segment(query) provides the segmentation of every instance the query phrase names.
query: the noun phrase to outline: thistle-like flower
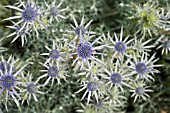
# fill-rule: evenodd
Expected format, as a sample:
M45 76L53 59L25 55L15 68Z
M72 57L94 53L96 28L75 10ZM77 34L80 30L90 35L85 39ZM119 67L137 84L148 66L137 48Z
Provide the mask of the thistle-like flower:
M38 22L40 26L44 26L43 25L40 19L41 12L40 12L39 8L37 8L36 4L32 2L27 2L26 6L25 3L20 0L20 4L22 5L19 5L20 7L13 6L7 6L5 7L10 8L18 11L22 13L19 14L21 15L10 17L3 20L9 20L20 19L16 24L15 22L14 27L18 25L21 26L21 27L18 32L18 33L20 32L22 33L24 29L28 30L29 29L33 27L33 28L35 31L38 37L39 34L36 27L36 25ZM19 8L21 7L23 8L25 9L23 9Z
M13 99L19 109L20 109L20 105L18 99L17 100L16 95L20 100L20 95L18 94L16 90L20 89L21 88L16 85L24 84L23 83L19 75L20 75L22 71L27 65L26 63L22 68L19 69L18 68L22 65L18 65L17 68L18 70L13 70L15 66L16 62L15 60L14 62L14 57L9 57L8 61L4 61L6 60L1 56L1 62L5 62L3 69L1 66L0 75L0 87L1 85L0 94L1 95L5 96L6 101L5 102L5 106L7 111L8 111L7 102L8 104L8 99L9 95L12 96Z
M60 50L62 49L62 45L60 45L54 42L54 41L53 39L53 44L51 49L47 46L44 47L50 52L46 53L42 53L41 55L45 55L50 57L46 60L45 64L48 64L46 63L50 62L51 59L53 63L54 60L58 60L61 61L59 60L65 61L63 57L61 56L66 52L61 52Z
M121 93L117 87L115 87L113 88L108 90L108 95L107 100L109 100L109 105L114 104L112 105L117 105L124 106L124 104L127 99L124 95L123 97L124 93L122 91Z
M58 20L59 17L63 19L66 19L66 17L61 15L61 11L62 12L67 10L67 8L61 9L59 9L63 2L64 1L60 2L56 7L56 0L55 0L50 4L52 5L48 5L46 1L45 4L47 8L47 12L46 10L45 14L50 16L50 18L49 23L53 23L52 22L55 18L59 23L59 18Z
M103 82L98 79L97 77L93 77L92 79L88 81L84 81L83 83L84 84L80 86L83 87L75 93L78 93L86 89L85 93L83 95L81 100L83 100L87 94L88 92L87 104L88 104L91 98L91 96L95 96L96 101L98 102L99 97L103 97L103 92L100 88L101 85L103 85Z
M64 70L64 66L61 66L61 63L60 65L58 61L54 63L50 63L49 61L48 65L40 63L40 64L46 68L48 69L44 70L40 70L40 72L44 72L46 74L44 74L37 79L39 80L45 77L49 77L48 78L43 85L44 86L48 84L51 79L52 79L51 87L53 84L55 79L57 79L58 85L60 85L61 84L60 79L64 79L66 82L66 78L65 75L66 77L66 72Z
M38 85L38 81L37 79L34 83L32 80L32 74L31 74L28 72L26 79L27 79L25 83L23 84L21 85L23 85L25 89L23 89L20 91L24 94L22 98L22 103L21 101L22 105L26 99L28 106L29 104L29 100L30 102L32 95L34 99L37 103L38 101L38 100L36 96L36 92L38 94L46 94L43 92L39 91L40 85ZM21 75L25 78L23 74Z
M146 45L152 41L152 39L146 40L148 41L143 41L144 39L144 37L140 38L140 39L136 37L136 36L135 34L135 39L132 45L134 45L134 49L136 50L138 54L144 53L149 56L148 52L149 52L152 50L150 49L154 47L154 45Z
M74 33L75 35L75 37L74 37L73 41L77 39L78 37L82 38L82 36L87 36L89 34L95 34L95 32L90 31L87 29L91 23L92 21L93 20L89 21L85 26L84 23L84 16L82 17L80 25L79 26L74 16L72 16L74 21L75 26L74 26L71 24L70 24L73 29L72 31L67 31L70 33Z
M146 102L146 97L149 98L149 95L145 93L149 92L153 92L153 90L147 89L149 87L147 86L146 85L143 81L141 82L136 82L132 85L134 86L130 88L133 88L129 91L134 93L132 95L131 97L134 97L135 95L134 101L135 103L138 97L141 98L142 96L142 100L143 98Z
M141 29L143 33L143 35L144 37L147 31L152 38L152 32L156 34L157 33L157 29L160 28L164 28L168 22L167 20L161 20L163 19L159 17L161 17L159 11L160 13L160 10L158 6L159 5L156 5L152 3L147 2L142 5L139 5L139 6L135 4L130 5L134 7L132 8L136 8L134 10L136 11L134 12L132 17L129 18L131 19L135 19L133 18L137 19L139 24L142 29Z
M154 79L151 75L151 74L154 75L154 73L159 73L159 71L155 69L155 67L159 67L163 65L157 65L153 64L160 58L155 59L155 54L150 57L150 59L148 59L148 57L143 53L140 59L134 55L134 59L133 57L134 62L130 61L131 66L128 67L130 68L134 71L130 74L134 75L137 74L136 80L144 78L145 79L148 81L150 81L151 78L154 82Z
M132 57L126 53L126 49L127 50L132 47L128 46L128 44L129 44L134 40L132 39L128 41L127 41L129 37L128 35L123 41L123 26L121 29L120 35L119 39L118 37L115 32L114 34L115 38L115 42L112 38L112 36L111 38L109 34L108 36L110 39L113 45L114 46L110 45L105 46L112 49L113 49L114 53L112 57L112 59L116 56L118 56L118 58L122 58L123 56L124 55L128 57Z
M91 69L87 68L84 69L84 71L77 74L74 76L77 76L81 79L77 80L82 82L81 83L89 77L93 77L95 74L97 78L98 76L99 78L100 73L104 72L103 71L103 64L99 63L95 61L91 61L90 65L92 68Z
M164 37L164 36L163 34L160 38L159 40L158 38L159 42L163 43L161 45L156 48L158 49L162 48L162 53L163 55L165 51L166 56L170 50L170 39L168 37Z
M71 44L69 45L78 51L74 53L72 53L72 55L76 55L77 53L78 57L74 60L72 65L73 65L80 59L82 60L81 64L81 68L80 68L81 70L84 66L84 62L87 62L87 64L89 68L90 69L91 69L90 62L89 64L89 59L94 60L102 64L105 64L102 62L97 58L92 55L102 54L104 53L99 53L95 51L98 49L102 49L105 45L100 46L96 47L92 47L95 43L96 42L102 37L99 37L91 43L88 41L89 37L89 35L85 41L80 40L80 42L77 46L77 47Z
M113 86L116 87L117 87L121 89L121 91L124 91L122 85L124 85L128 87L130 87L127 83L128 80L130 80L129 76L132 74L128 74L127 71L123 65L121 67L121 64L117 61L115 64L114 69L114 71L112 67L110 67L110 71L106 68L103 70L108 74L100 74L101 76L102 77L108 80L109 80L106 84L106 85L111 84L110 86L110 90Z
M20 37L21 37L22 45L23 46L25 42L26 40L27 42L27 37L25 36L29 34L28 30L29 32L29 29L27 29L23 28L20 32L20 30L22 26L17 25L15 26L5 26L14 30L15 30L15 31L7 36L7 37L11 37L15 35L16 35L14 39L13 39L11 43L12 43L18 39ZM14 24L15 24L13 21L11 22Z

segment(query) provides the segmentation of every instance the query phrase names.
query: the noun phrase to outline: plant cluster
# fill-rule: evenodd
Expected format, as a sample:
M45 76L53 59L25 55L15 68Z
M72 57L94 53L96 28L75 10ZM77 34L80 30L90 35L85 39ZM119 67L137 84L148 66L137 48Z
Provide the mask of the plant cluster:
M144 102L150 100L150 96L155 90L152 86L156 80L164 64L158 62L160 54L159 56L155 51L161 50L162 55L168 56L170 49L170 40L167 34L170 27L170 10L166 7L162 7L157 3L151 1L145 2L139 5L136 3L119 3L119 7L130 9L129 11L125 11L127 18L130 24L134 25L133 32L127 32L127 26L123 24L120 25L118 29L113 32L109 30L106 34L101 30L96 30L101 27L93 28L90 26L97 20L93 19L88 20L86 14L79 10L79 14L76 15L77 11L71 10L71 7L64 7L65 4L70 2L62 0L61 1L53 0L46 2L42 2L30 0L24 1L20 0L15 5L6 5L5 7L16 11L16 15L3 19L6 21L10 21L12 25L7 25L5 26L13 31L0 41L0 50L1 54L0 67L0 103L1 101L3 111L12 109L8 107L14 106L13 101L14 101L20 112L24 112L22 106L25 106L26 101L29 106L32 100L38 101L37 95L41 100L41 96L45 95L51 99L49 89L55 90L57 87L60 90L65 87L69 87L69 83L75 84L75 88L71 95L72 97L81 99L76 107L76 112L93 113L110 113L125 112L126 110L129 97L133 99L133 103L140 102ZM21 44L19 48L21 52L19 56L5 54L5 52L10 51L10 47L3 47L3 41L10 39L12 44L14 43ZM89 8L94 12L94 16L100 14L100 12L95 6L98 2L94 0L94 5ZM56 111L62 110L64 106L60 106ZM60 98L57 94L53 94L59 98ZM22 54L25 58L21 58ZM10 52L13 54L14 50ZM26 58L24 54L28 55ZM69 22L64 21L69 20Z

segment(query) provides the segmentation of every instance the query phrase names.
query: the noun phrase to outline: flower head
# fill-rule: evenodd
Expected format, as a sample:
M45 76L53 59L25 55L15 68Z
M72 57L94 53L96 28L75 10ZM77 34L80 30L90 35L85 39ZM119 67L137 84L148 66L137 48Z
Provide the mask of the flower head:
M0 95L4 95L6 99L5 105L7 112L8 110L7 104L8 102L8 97L9 95L12 96L12 97L16 104L19 109L20 109L20 107L18 99L17 100L16 95L20 100L20 96L16 90L20 89L20 87L18 87L18 84L22 84L25 82L22 82L20 77L17 75L20 75L22 70L26 67L27 64L25 65L20 69L18 69L21 65L19 65L17 66L17 70L14 71L13 68L15 64L16 66L16 62L19 60L14 61L14 57L10 56L8 60L9 61L5 61L5 60L1 55L1 62L0 77L0 87L1 87L0 91Z
M167 48L168 50L170 47L170 41L168 40L167 40L163 42L163 47Z
M57 76L59 72L58 68L55 66L53 66L49 68L48 71L48 76L52 77L52 78Z
M75 93L78 93L82 91L82 90L86 89L86 90L82 98L83 100L88 92L88 96L87 103L89 103L91 96L93 96L94 95L97 102L98 102L98 98L103 95L103 91L99 89L101 88L100 85L104 84L100 81L99 80L97 77L93 77L90 81L83 81L83 85L80 85L83 87Z
M88 91L95 91L98 87L97 83L92 81L92 82L87 83L87 87L86 87Z
M40 9L36 6L34 2L27 2L26 6L24 1L23 3L21 0L20 1L20 5L18 6L22 6L23 9L19 8L21 7L13 6L7 6L5 7L10 8L16 10L20 12L20 15L19 16L15 16L4 19L4 20L8 20L21 19L16 23L12 22L14 23L14 26L12 27L19 26L17 25L21 26L17 34L20 32L22 33L24 29L29 30L31 29L29 28L33 28L37 35L37 38L39 34L36 26L37 22L41 27L42 29L43 27L43 25L40 19L41 14ZM18 34L16 39L16 36L14 41L13 39L14 42L19 36ZM23 38L22 41L24 40Z
M78 52L78 56L82 58L82 59L86 59L90 57L92 53L92 47L90 43L87 42L83 43L84 42L80 43L77 47Z
M32 81L32 74L29 73L31 72L28 72L26 78L26 83L23 84L24 87L25 88L20 91L24 94L22 97L22 103L21 101L22 105L26 99L27 103L28 104L29 104L29 100L30 102L32 95L34 99L37 103L38 101L38 100L36 96L36 94L46 94L40 91L39 90L41 86L39 85L38 84L38 80L39 82L38 78L36 81ZM22 74L22 77L24 77L24 74Z
M77 26L79 27L75 28L75 34L79 36L81 35L85 35L87 30L86 30L84 26ZM81 34L80 35L80 33L81 33Z
M152 50L150 49L156 46L152 45L146 45L152 41L152 39L151 39L144 41L144 37L140 38L140 39L136 37L136 36L135 34L135 38L134 42L131 42L134 44L131 44L135 46L133 46L134 48L132 49L135 49L138 54L144 53L149 56L148 52L149 52Z
M35 93L37 89L36 85L33 83L29 83L31 84L28 84L27 88L26 86L27 92L31 93Z
M136 11L134 12L132 17L128 17L131 19L137 19L138 22L140 26L140 30L142 31L143 35L144 37L146 33L150 33L149 34L152 38L152 33L157 34L157 32L159 29L163 29L167 26L168 26L169 21L167 19L168 17L164 15L164 10L161 9L163 8L161 8L156 4L149 2L147 2L141 5L137 5L133 3L133 5L132 5L134 10Z
M134 102L136 101L138 97L141 98L142 96L142 100L143 98L146 102L146 97L150 97L149 96L147 93L147 92L151 92L154 90L146 89L149 87L147 86L146 85L143 81L139 82L139 80L136 84L136 82L132 85L134 86L130 88L133 88L129 91L133 92L132 96L130 97L134 97L135 95Z
M114 33L115 38L115 42L112 38L112 36L111 38L109 34L108 36L111 41L113 45L107 45L106 47L113 49L114 53L112 57L112 60L117 54L118 56L118 58L122 58L122 55L124 55L128 57L131 57L126 53L126 49L127 50L131 47L127 45L130 44L133 40L132 39L128 41L127 41L129 37L128 35L124 40L122 40L123 38L123 28L122 26L120 34L120 38L117 38L119 37L115 34L117 33Z
M59 9L55 7L51 7L50 10L50 15L55 16L57 16L59 13Z
M139 87L141 86L137 87L135 90L135 93L138 95L143 95L145 92L145 88L143 87Z
M134 56L134 62L130 61L131 66L129 66L132 70L133 68L133 72L131 73L132 75L137 74L136 81L137 79L141 79L143 78L149 81L150 81L149 79L155 80L154 79L151 75L154 75L154 73L158 73L159 71L153 68L163 66L161 65L154 65L154 63L159 59L153 59L155 58L155 54L150 57L150 59L148 59L148 57L143 53L140 59L136 58L136 56Z
M46 64L42 64L42 63L40 64L46 68L48 69L44 70L40 70L40 72L45 72L45 74L44 74L37 79L39 80L45 77L48 77L48 79L46 79L45 84L44 82L43 86L47 85L50 80L52 79L51 87L53 84L55 79L57 79L58 85L61 84L60 79L64 79L66 81L65 75L66 77L66 72L65 72L63 67L65 66L61 66L61 63L60 65L58 60L57 62L50 63L49 61L48 65Z
M82 82L88 79L87 78L95 76L94 75L99 78L100 77L100 73L104 72L103 71L103 64L100 63L95 61L91 61L90 64L90 65L92 68L91 69L87 68L86 68L81 72L77 74L74 75L80 78L78 81L80 81L80 83L84 83Z
M1 84L3 88L8 90L9 89L15 86L16 82L17 79L12 75L8 74L10 75L7 74L7 75L2 76L0 80L1 80Z
M119 52L120 53L124 52L126 50L126 46L125 43L124 43L121 41L118 42L114 44L116 45L114 45L115 51Z
M54 59L58 59L60 55L60 52L56 49L54 49L50 51L49 56L50 58Z
M140 62L135 65L135 69L137 73L144 74L147 70L147 65L144 63Z
M27 36L29 33L30 28L26 29L26 28L22 28L23 27L21 25L18 25L14 26L5 26L11 29L15 30L15 31L7 36L7 37L11 37L14 36L16 37L12 40L11 44L12 43L18 39L20 36L22 43L22 47L24 44L26 40L27 42ZM14 25L16 23L12 21L11 21ZM21 31L21 28L23 29Z
M50 5L46 3L48 2L45 2L46 8L47 6L47 11L45 11L45 14L49 16L50 16L49 23L52 23L54 19L58 21L59 23L59 19L58 18L66 19L66 17L61 15L61 13L67 10L67 8L61 9L59 9L63 2L64 1L60 2L56 7L56 0L54 0Z
M113 86L120 88L122 92L123 90L124 92L122 85L124 85L128 87L130 87L127 83L128 80L130 80L129 76L131 75L127 72L127 70L124 65L122 65L118 60L115 64L115 66L113 67L110 66L109 68L111 69L109 71L106 67L104 70L106 73L107 74L103 73L99 75L102 75L100 76L108 80L107 85L110 84L111 84L110 86L110 90Z
M47 46L44 47L50 52L46 53L42 53L41 55L45 55L49 57L48 58L45 63L46 64L51 61L58 60L60 60L65 61L62 56L65 52L62 52L61 49L62 49L61 45L58 44L54 42L54 39L53 42L52 48L50 48Z
M92 21L93 20L89 21L85 26L84 23L84 16L82 17L80 25L79 26L74 16L72 16L74 21L75 26L74 26L71 24L70 24L73 29L72 31L68 31L68 32L76 34L75 35L75 36L73 40L73 41L77 39L78 37L83 38L83 36L87 36L89 34L95 34L95 33L91 31L87 31L89 30L87 29L91 23Z
M124 93L123 92L119 92L121 91L117 88L119 87L115 87L113 88L109 90L108 89L108 94L109 94L107 99L109 102L108 101L109 105L113 105L111 104L115 105L124 106L124 104L127 100L127 99L124 95L123 97Z
M22 15L22 19L25 21L35 21L37 17L39 14L37 9L36 8L29 5L23 10Z
M122 81L122 77L121 76L119 73L113 73L110 78L110 80L111 80L113 84L117 84L121 82Z
M89 68L90 69L91 69L90 62L89 64L89 59L94 60L102 64L103 64L100 60L94 57L93 55L102 54L104 53L100 53L96 52L96 49L101 49L106 45L102 46L94 47L93 46L101 37L98 38L91 43L88 41L88 38L90 37L87 37L86 41L82 41L82 39L80 42L77 46L77 47L71 44L69 45L72 47L76 49L77 51L76 53L72 53L72 55L78 54L76 55L78 55L76 59L73 61L73 65L80 59L82 60L80 69L83 69L84 65L84 61L85 63L86 61Z
M158 49L162 48L162 53L163 55L165 51L166 56L170 50L170 40L167 36L166 38L165 35L163 35L157 40L162 43L160 44L161 45L156 48Z

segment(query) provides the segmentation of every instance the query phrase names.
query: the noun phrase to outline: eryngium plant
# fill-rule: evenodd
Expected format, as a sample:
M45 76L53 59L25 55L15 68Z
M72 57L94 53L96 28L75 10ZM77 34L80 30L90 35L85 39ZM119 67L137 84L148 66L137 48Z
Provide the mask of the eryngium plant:
M76 112L95 113L106 113L129 112L130 105L134 107L134 112L143 112L148 111L142 108L153 102L161 93L157 96L154 92L158 92L163 86L157 90L155 87L162 85L157 83L159 76L163 73L162 69L165 63L162 60L163 56L169 59L170 44L169 39L169 11L168 7L162 7L161 3L148 1L143 3L133 2L134 1L124 3L122 0L113 1L117 5L113 8L123 14L116 14L118 18L116 20L112 19L111 23L118 22L113 26L108 25L107 18L116 15L111 12L106 15L107 10L102 9L103 3L106 7L108 3L101 0L77 1L75 6L75 0L63 1L52 0L47 1L21 0L12 5L5 5L4 8L15 10L15 13L10 17L2 19L10 23L4 25L12 31L5 34L0 43L0 51L1 55L0 68L0 111L19 112L43 112L47 113L51 112L64 113ZM153 106L145 109L150 110L157 105L153 104ZM126 16L124 19L120 18L122 15ZM135 23L138 27L132 27ZM128 11L124 11L127 7ZM162 53L160 55L158 49Z

